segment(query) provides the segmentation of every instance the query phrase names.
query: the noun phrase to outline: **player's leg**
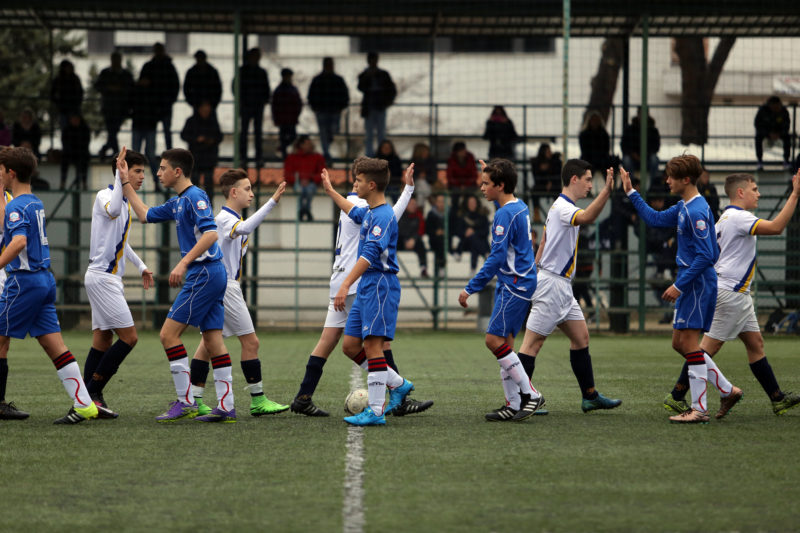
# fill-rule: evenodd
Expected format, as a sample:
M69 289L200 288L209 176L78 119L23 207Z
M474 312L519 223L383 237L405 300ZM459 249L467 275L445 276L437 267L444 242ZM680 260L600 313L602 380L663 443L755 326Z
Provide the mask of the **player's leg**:
M98 416L98 408L91 399L81 375L79 366L71 353L64 343L60 332L52 332L35 337L55 366L59 378L67 393L73 401L73 405L67 415L55 421L56 424L75 424Z
M684 361L681 371L672 391L668 393L664 400L662 405L664 409L671 413L680 414L689 410L690 406L685 402L685 396L689 389L688 364ZM712 358L719 351L725 342L712 337L709 332L703 336L699 347ZM718 323L715 319L714 324ZM712 324L712 332L714 327Z
M587 412L600 409L613 409L622 404L621 400L607 398L597 391L595 387L592 363L589 348L589 333L585 320L570 319L563 322L558 326L567 336L570 341L570 363L582 394L582 400L581 407L583 412Z
M384 412L386 405L388 366L383 355L383 347L384 337L371 335L363 338L364 351L367 359L368 371L367 379L368 401L368 406L362 413L349 417L345 417L345 421L353 425L381 425L385 424Z
M166 318L160 332L160 340L168 360L177 398L162 415L155 418L159 422L165 422L188 418L194 418L197 414L197 409L191 389L190 372L187 353L180 337L189 325L171 318Z
M83 372L84 382L88 384L91 379L105 352L111 347L113 339L113 331L97 328L92 331L92 343L85 362Z
M87 388L92 399L107 408L103 395L103 390L110 380L117 372L122 363L139 340L135 326L121 327L115 330L119 338L105 350L100 360L94 369L90 380L86 381ZM99 344L104 346L108 345L114 334L109 330L104 338ZM84 367L84 377L87 371Z
M329 416L329 413L319 408L314 404L312 399L323 373L323 368L328 358L338 343L344 330L343 324L342 327L324 327L317 343L311 353L307 362L304 376L297 393L291 405L291 410L296 413L311 416Z
M739 335L746 347L750 369L753 374L759 382L772 403L773 411L777 416L783 414L789 409L800 404L800 395L792 392L783 392L779 386L777 380L764 352L763 338L760 331L745 331Z
M241 368L247 384L246 389L250 394L251 401L250 412L251 416L260 416L280 413L288 410L289 406L275 402L267 398L263 391L263 386L261 366L261 362L258 356L259 344L259 340L254 331L238 337L241 345Z
M670 417L670 421L675 422L698 423L707 423L708 419L707 412L707 368L703 351L700 347L698 342L701 331L693 328L673 329L672 348L684 357L688 366L689 383L692 401L691 409L682 414Z
M415 414L423 412L433 406L434 402L431 400L419 401L410 397L410 392L398 406L394 407L390 413L394 416L404 416L408 414ZM383 346L384 356L390 369L399 374L393 358L393 354L390 341L385 341ZM389 414L388 409L386 414Z
M211 357L201 338L201 340L190 363L190 379L192 394L198 409L198 415L206 415L210 413L212 408L203 401L206 383L210 369L210 363Z
M21 420L29 417L29 413L17 409L13 402L6 402L5 397L8 373L7 355L10 343L10 337L0 335L0 420Z
M211 357L211 363L218 403L216 407L208 415L198 416L195 420L203 422L236 422L236 417L232 376L232 366L230 356L223 341L222 329L206 329L202 330L203 342Z

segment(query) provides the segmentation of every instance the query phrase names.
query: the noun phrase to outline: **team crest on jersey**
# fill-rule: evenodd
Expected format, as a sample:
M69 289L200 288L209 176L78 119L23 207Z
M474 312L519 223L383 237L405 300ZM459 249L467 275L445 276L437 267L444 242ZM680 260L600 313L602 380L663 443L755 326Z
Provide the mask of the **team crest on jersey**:
M372 228L371 232L373 236L378 237L381 235L382 231L381 227L377 225Z
M20 215L18 212L14 211L9 214L9 221L13 223L14 222L16 222L20 220Z
M704 220L697 220L695 226L697 230L701 231L705 231L707 228L707 226Z
M203 200L199 200L197 203L197 205L198 209L203 210L207 209L208 207L207 203Z
M499 225L497 225L495 229L495 231L496 235L500 236L504 234L505 229L503 226Z

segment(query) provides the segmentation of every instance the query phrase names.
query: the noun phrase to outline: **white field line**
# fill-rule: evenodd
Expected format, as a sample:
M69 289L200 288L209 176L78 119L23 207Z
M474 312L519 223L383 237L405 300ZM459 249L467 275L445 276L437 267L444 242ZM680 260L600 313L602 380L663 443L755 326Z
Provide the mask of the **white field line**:
M349 426L347 438L343 502L343 532L348 533L363 533L365 524L364 507L363 467L364 459L363 427ZM350 390L364 388L363 370L353 363L350 378Z

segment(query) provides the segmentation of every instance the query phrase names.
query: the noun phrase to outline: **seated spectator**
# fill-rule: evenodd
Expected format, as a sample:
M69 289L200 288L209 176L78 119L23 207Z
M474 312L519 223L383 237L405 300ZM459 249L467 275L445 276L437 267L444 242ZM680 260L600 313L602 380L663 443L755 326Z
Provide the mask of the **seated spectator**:
M425 222L421 211L418 206L416 199L412 197L409 201L408 206L398 222L398 251L408 250L412 250L417 254L422 278L428 278L426 251L422 237L425 233Z
M214 171L218 162L218 153L219 145L222 141L223 135L212 106L210 102L204 101L198 105L194 114L188 118L181 133L181 138L188 144L188 148L194 158L194 165L191 178L193 183L205 189L211 202L213 203L213 181Z
M420 206L425 206L429 197L436 186L438 181L438 173L436 161L431 154L428 145L421 143L416 143L413 149L411 162L414 166L415 195Z
M87 182L90 154L89 150L90 136L90 130L83 117L77 114L73 114L68 117L67 125L62 130L62 143L60 189L66 188L68 171L70 166L74 165L76 170L76 182L82 190L87 190Z
M385 191L385 195L390 198L393 203L398 200L402 184L402 176L403 170L401 161L395 150L393 143L389 140L383 140L379 145L376 158L386 160L389 167L390 179Z
M0 146L10 146L12 143L12 135L11 130L5 122L4 110L0 109Z
M468 151L464 142L458 141L453 144L451 154L447 162L447 168L446 173L447 181L447 185L451 195L451 209L455 212L460 202L461 196L465 194L475 194L478 189L478 175L475 156Z
M435 262L435 268L434 273L435 277L440 277L440 272L444 267L446 263L445 246L445 200L443 195L439 194L434 194L430 199L432 205L428 212L425 222L425 231L428 236L430 249L434 252Z
M486 123L485 130L482 138L489 141L489 149L488 153L489 159L498 158L503 158L515 161L515 155L514 150L518 137L512 121L508 117L503 106L495 106L492 111L490 116Z
M311 204L317 188L321 181L321 173L325 166L325 160L323 156L315 151L315 147L308 135L300 135L295 142L293 152L288 155L284 163L284 176L288 186L293 186L295 191L300 193L298 208L298 215L301 220L313 221L311 210Z
M580 158L590 163L595 171L604 172L607 168L619 166L619 159L610 153L610 137L606 130L602 116L598 111L592 110L587 115L579 136L579 143L581 151L581 156Z
M561 191L561 173L562 163L560 153L553 153L548 143L541 143L537 155L530 162L534 180L534 184L532 190L532 201L534 208L534 222L541 223L543 219L542 214L542 208L541 199L546 198L553 199L557 198Z
M630 123L624 127L621 142L621 148L623 156L623 167L631 173L638 172L640 168L642 159L640 152L641 113L642 109L640 107L636 116L632 118ZM659 175L659 165L658 152L660 149L660 135L659 131L656 127L654 119L648 115L647 120L647 153L643 155L646 162L648 173L651 179Z
M25 146L33 151L37 158L41 158L40 150L40 146L42 134L41 129L32 110L26 107L20 114L17 121L14 122L12 129L12 145L19 147Z
M698 193L704 197L708 204L714 217L715 222L718 221L720 214L720 201L716 187L710 183L710 173L704 169L697 182Z
M790 122L789 112L778 96L771 96L764 104L760 106L755 117L754 124L756 132L755 139L755 146L758 170L763 170L763 140L768 139L773 143L780 139L783 144L783 166L785 170L790 168L789 160L791 147Z
M489 240L490 224L486 210L479 202L478 197L469 194L465 199L459 212L456 229L460 238L459 245L456 252L457 259L463 253L470 253L470 277L474 276L477 269L478 257L481 256L485 259L490 250Z

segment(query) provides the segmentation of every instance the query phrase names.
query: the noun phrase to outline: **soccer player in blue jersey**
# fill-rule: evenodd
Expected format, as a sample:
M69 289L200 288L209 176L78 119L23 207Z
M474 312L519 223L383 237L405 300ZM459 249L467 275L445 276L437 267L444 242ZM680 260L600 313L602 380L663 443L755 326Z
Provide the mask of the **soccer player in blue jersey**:
M536 269L531 241L530 214L526 204L514 196L517 180L517 173L513 163L505 159L495 159L483 167L480 179L480 188L486 199L499 205L491 227L492 243L490 254L481 269L470 281L458 297L459 304L465 308L470 295L483 289L493 277L497 277L493 311L486 333L485 344L498 360L507 405L486 415L488 421L523 420L529 418L544 404L544 398L533 386L513 348L515 337L523 323L537 284Z
M0 401L4 401L7 376L7 358L11 337L22 339L29 335L36 338L56 367L58 375L73 404L67 415L55 421L56 424L75 424L98 416L99 408L90 397L81 375L80 368L63 340L55 309L56 285L50 268L50 255L45 226L45 212L41 200L32 194L30 182L38 164L34 155L28 148L9 148L0 152L0 194L4 194L4 189L10 189L14 198L6 204L3 220L4 229L0 267L5 269L8 275L0 300Z
M714 267L719 255L713 214L703 196L698 193L696 183L703 170L698 158L691 155L684 155L670 159L665 168L666 180L671 192L681 198L677 204L663 211L657 211L649 207L632 185L629 173L624 168L620 169L623 188L641 217L648 225L656 227L677 227L678 239L677 261L678 271L675 282L665 290L661 299L675 303L673 327L672 347L686 359L693 408L669 418L672 423L708 423L706 398L707 376L709 371L722 375L718 368L699 345L701 331L708 331L712 323L717 297L717 277Z
M183 149L173 149L163 152L157 177L165 187L172 188L178 194L160 206L149 208L143 203L129 183L125 185L124 192L141 223L153 223L174 220L182 258L169 275L170 287L179 287L186 276L181 290L170 309L160 333L160 339L168 358L178 399L170 404L166 412L155 418L160 423L190 418L206 422L236 422L232 381L231 360L223 341L224 308L223 300L227 284L227 276L218 244L217 227L208 196L203 190L193 185L190 179L193 163L191 152ZM210 355L219 404L209 414L197 417L198 409L192 394L187 353L180 337L189 325L199 328L202 333L203 343ZM121 167L120 172L123 183L127 182Z
M343 419L352 426L385 425L385 411L398 406L413 388L413 383L399 376L388 367L383 350L384 342L394 339L401 288L397 277L398 267L396 253L398 226L394 211L386 202L384 192L389 180L388 163L384 160L365 158L358 162L355 187L358 197L366 200L367 206L356 206L334 190L325 173L323 180L324 189L342 211L360 226L358 260L342 282L334 298L333 306L336 311L346 310L349 288L358 281L356 297L348 314L344 332L343 352L360 365L359 358L366 357L368 374L367 380L369 404L361 413ZM387 384L390 390L390 404L384 406Z

